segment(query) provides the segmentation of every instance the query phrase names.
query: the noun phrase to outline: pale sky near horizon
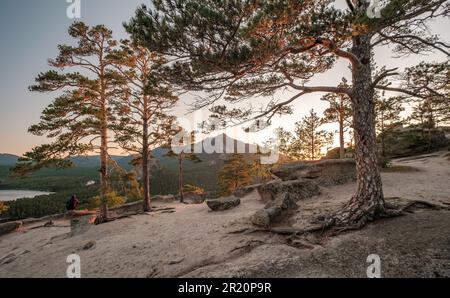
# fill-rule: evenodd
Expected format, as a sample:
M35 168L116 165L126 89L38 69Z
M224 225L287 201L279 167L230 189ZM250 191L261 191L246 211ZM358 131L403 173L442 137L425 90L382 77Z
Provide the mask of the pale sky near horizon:
M33 136L27 133L28 126L38 122L41 112L53 99L55 95L32 93L28 91L28 86L32 85L35 77L39 72L48 70L47 59L57 56L57 44L72 43L67 33L67 29L74 20L70 19L65 15L68 4L65 0L0 0L0 142L0 153L9 153L21 155L35 146L47 142L46 138ZM103 24L113 30L115 39L127 38L126 33L121 24L133 16L136 9L141 3L149 4L150 0L81 0L81 20L89 25ZM322 94L314 94L298 100L294 103L295 113L291 116L285 116L273 127L282 126L290 131L296 123L313 108L320 113L326 108L326 103L319 100ZM386 65L403 68L407 66L414 65L423 60L430 61L442 61L445 57L440 54L400 59L392 59L389 52L384 49L377 52L376 59ZM346 61L338 63L332 71L315 79L312 84L329 84L337 82L345 75L350 80ZM441 35L446 42L450 42L450 34L446 28L450 28L450 20L444 20L433 26L433 32ZM175 112L176 116L184 116L186 110L185 103L190 101L192 97L183 97ZM288 98L288 93L278 93L277 96ZM331 125L329 129L337 129Z

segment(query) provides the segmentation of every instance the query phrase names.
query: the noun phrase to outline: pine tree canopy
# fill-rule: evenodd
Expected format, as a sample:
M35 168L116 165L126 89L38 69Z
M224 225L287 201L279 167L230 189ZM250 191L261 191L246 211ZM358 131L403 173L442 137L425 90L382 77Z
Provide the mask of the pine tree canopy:
M245 120L263 117L270 121L274 115L292 112L289 105L297 99L312 92L327 92L351 94L351 89L337 86L309 86L312 78L331 69L338 59L345 59L351 64L353 70L371 61L371 57L357 58L349 48L358 46L355 38L361 36L368 37L372 48L389 44L394 45L393 53L400 55L424 53L432 50L449 55L449 46L439 41L439 37L431 34L427 27L431 20L448 16L450 4L444 0L401 0L383 1L380 17L370 18L367 13L370 1L346 1L348 7L340 8L332 0L253 0L249 1L155 0L152 8L142 7L138 9L134 18L125 26L134 39L150 49L169 56L171 63L165 70L172 82L185 89L206 91L209 96L196 103L195 108L214 106L216 117L239 118ZM396 69L387 69L381 64L373 79L373 87L386 90L404 89L380 83L389 77L398 74ZM262 98L263 109L255 108L256 104L247 108L229 110L218 101L222 98L232 103L251 97ZM278 91L286 89L297 93L288 100L264 99Z
M68 157L89 153L99 149L98 141L105 129L111 128L114 118L110 104L115 97L122 96L124 80L111 66L113 61L107 57L115 48L117 43L112 37L112 32L104 26L87 27L83 22L74 22L69 29L69 34L76 42L76 46L64 45L58 46L59 54L55 59L49 59L49 65L53 68L45 73L40 73L36 78L36 84L30 87L30 91L47 93L48 92L57 92L61 93L43 112L39 123L30 127L28 132L40 136L44 135L53 140L51 143L36 147L30 152L26 153L14 170L16 174L23 175L31 171L50 166L67 167L72 165Z

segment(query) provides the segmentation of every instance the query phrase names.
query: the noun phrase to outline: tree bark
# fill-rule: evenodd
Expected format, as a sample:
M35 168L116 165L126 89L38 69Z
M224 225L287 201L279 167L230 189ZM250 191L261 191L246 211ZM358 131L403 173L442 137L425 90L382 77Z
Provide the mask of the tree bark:
M100 160L100 174L101 178L100 193L101 203L98 221L100 223L106 222L108 218L107 194L108 192L108 133L106 123L106 111L104 111L104 118L101 125L101 137Z
M107 203L108 183L108 120L107 103L106 92L105 75L103 63L103 52L101 51L99 60L100 62L100 95L101 103L100 136L101 140L100 151L100 169L101 181L100 192L101 204L99 212L99 217L97 220L98 223L102 223L107 222L108 218L108 207Z
M356 159L357 181L357 192L341 211L337 212L332 219L332 224L338 226L363 225L368 221L372 220L385 211L385 206L380 173L378 165L375 125L374 92L372 85L371 50L370 41L370 36L363 34L353 38L353 42L352 53L359 59L360 63L353 66L353 77L352 98Z
M150 182L148 163L149 163L149 144L148 123L148 119L146 114L147 110L147 98L148 97L144 96L144 106L143 127L143 131L142 142L143 146L142 153L142 170L143 174L142 179L143 188L144 192L143 197L143 211L145 212L150 210L151 206Z

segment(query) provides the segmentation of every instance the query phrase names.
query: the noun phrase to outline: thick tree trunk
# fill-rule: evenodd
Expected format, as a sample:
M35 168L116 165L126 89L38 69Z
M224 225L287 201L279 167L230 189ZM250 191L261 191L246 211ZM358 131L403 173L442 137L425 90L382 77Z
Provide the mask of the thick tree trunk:
M142 141L143 145L142 156L142 170L143 174L142 179L144 193L143 196L143 211L149 211L151 207L150 183L148 163L149 163L149 159L148 136L148 119L145 117L143 117L143 137Z
M182 153L180 153L179 158L179 190L180 202L183 203L184 201L183 183L183 178L182 163L183 159L182 157Z
M105 71L103 63L103 51L101 51L99 59L101 67L100 76L100 91L101 103L100 126L100 136L101 140L100 149L100 167L101 181L100 192L101 204L99 212L99 217L97 220L98 223L103 223L108 221L108 208L107 195L109 186L108 185L108 119L108 114L107 107L108 103L106 94Z
M108 218L107 194L108 192L108 135L106 123L106 118L102 124L101 131L101 136L100 159L100 174L101 178L100 193L101 203L98 221L100 223L106 222Z
M363 225L368 221L372 220L384 212L385 208L382 186L382 182L378 165L376 140L375 125L374 96L374 89L372 86L372 71L370 62L371 56L370 37L365 35L361 35L353 38L353 47L351 51L358 58L361 63L353 66L353 77L352 98L356 159L357 181L357 189L356 193L343 209L334 215L332 224L338 226L359 225Z

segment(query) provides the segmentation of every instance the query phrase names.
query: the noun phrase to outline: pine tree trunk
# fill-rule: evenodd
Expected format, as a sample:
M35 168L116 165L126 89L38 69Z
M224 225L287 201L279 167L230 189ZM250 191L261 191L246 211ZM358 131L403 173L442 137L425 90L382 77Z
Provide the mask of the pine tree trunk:
M105 113L104 122L101 128L101 137L100 160L100 172L101 178L100 193L101 203L98 221L98 223L103 223L107 221L108 217L107 195L108 191L108 135L106 123L106 111Z
M182 162L183 158L182 157L182 153L180 153L179 158L179 190L180 202L183 203L184 201L183 183L183 179Z
M103 223L108 221L108 202L107 202L108 184L108 118L107 104L108 104L106 93L105 72L105 68L103 64L103 50L101 50L99 56L100 68L100 72L99 76L100 80L100 95L101 103L100 126L100 136L101 140L100 149L100 167L101 181L100 192L101 204L99 213L99 217L97 220L98 223Z
M151 207L150 183L149 172L148 163L149 165L149 150L148 146L149 141L148 130L148 120L145 114L143 120L143 134L142 143L143 147L142 154L142 174L143 172L142 180L144 193L143 196L143 208L144 212L149 211ZM146 97L144 100L144 111L147 111L146 104Z
M381 178L378 164L375 127L374 94L374 89L372 86L372 71L370 62L371 56L370 37L364 34L353 38L353 47L351 51L361 62L358 66L354 65L353 72L352 103L353 109L354 132L356 156L357 186L356 193L343 209L337 213L333 219L333 224L338 226L359 225L363 225L368 221L372 220L382 213L385 209Z

